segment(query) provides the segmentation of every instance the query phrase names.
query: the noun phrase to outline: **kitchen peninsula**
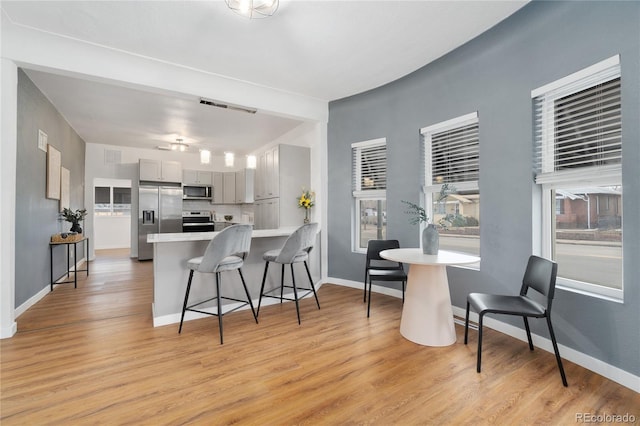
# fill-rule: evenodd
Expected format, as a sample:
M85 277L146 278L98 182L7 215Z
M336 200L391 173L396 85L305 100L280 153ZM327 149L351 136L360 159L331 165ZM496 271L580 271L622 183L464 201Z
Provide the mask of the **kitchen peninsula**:
M187 260L203 255L209 242L218 232L195 232L191 233L171 233L149 234L147 241L153 245L154 298L152 308L154 327L176 323L180 321L182 307L188 275ZM245 260L242 270L247 287L255 305L257 306L265 263L262 257L265 251L281 248L285 241L298 227L292 226L275 229L253 230L250 253ZM215 279L213 274L195 274L191 289L190 300L204 300L215 295ZM233 272L222 273L222 294L229 297L246 298L238 273ZM310 252L309 266L314 283L318 283L320 279L320 234L318 233L315 248ZM281 268L270 267L265 288L274 288L280 285ZM205 315L187 311L185 321L202 317ZM290 268L285 269L285 284L291 283ZM263 300L262 305L278 303L275 299ZM305 281L297 284L305 288L309 284ZM294 268L305 268L301 263ZM300 276L307 276L302 270Z

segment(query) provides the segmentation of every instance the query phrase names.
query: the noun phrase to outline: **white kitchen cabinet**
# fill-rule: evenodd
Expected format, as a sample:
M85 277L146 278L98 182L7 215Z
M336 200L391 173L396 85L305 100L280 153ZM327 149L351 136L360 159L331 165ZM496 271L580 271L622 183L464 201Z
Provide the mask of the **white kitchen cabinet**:
M280 198L273 198L271 199L267 199L256 201L254 204L254 229L276 229L280 227L279 217L280 203Z
M224 193L224 172L212 172L213 184L213 193L212 204L222 204L224 201L223 195Z
M142 181L162 182L171 183L182 183L182 167L181 163L176 161L141 159L139 161L139 180Z
M184 170L182 179L183 185L203 185L207 186L212 185L212 174L210 171L194 170Z
M265 199L277 197L279 196L279 145L262 153L258 158L256 174L257 188L255 196L256 199Z
M254 203L254 177L255 171L252 169L246 169L235 172L235 202L239 204Z
M268 150L258 156L258 162L255 174L255 198L256 202L263 200L280 200L276 205L271 204L268 210L263 204L255 208L255 219L257 229L270 229L276 222L278 226L288 226L303 225L304 211L298 208L296 200L301 194L303 188L310 189L310 149L305 147L282 144ZM269 216L274 214L276 219Z
M223 204L235 204L236 188L236 172L223 172Z

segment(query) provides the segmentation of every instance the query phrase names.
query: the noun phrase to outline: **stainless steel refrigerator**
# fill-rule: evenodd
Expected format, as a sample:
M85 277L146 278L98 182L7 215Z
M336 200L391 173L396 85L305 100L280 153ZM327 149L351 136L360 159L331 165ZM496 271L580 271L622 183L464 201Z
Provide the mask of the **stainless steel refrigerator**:
M146 260L153 259L153 244L147 243L147 235L161 233L177 233L182 232L182 201L183 195L181 186L172 186L141 184L139 187L139 208L138 231L138 260Z

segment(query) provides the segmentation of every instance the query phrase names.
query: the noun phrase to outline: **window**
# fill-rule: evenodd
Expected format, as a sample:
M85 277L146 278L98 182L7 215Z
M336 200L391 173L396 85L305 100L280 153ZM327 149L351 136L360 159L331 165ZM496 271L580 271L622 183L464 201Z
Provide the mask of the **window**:
M94 191L95 202L94 207L94 214L98 216L130 216L131 212L131 187L95 186Z
M615 56L532 92L534 112L536 182L542 187L542 255L558 262L558 287L622 301L622 206L621 161L622 149L620 87L621 83L619 56Z
M372 239L386 239L386 138L352 144L352 163L353 179L352 186L354 201L354 222L353 250L357 252L366 252L368 241Z
M479 175L479 126L477 113L472 113L421 129L423 138L424 162L424 206L432 222L438 226L440 237L440 248L480 256L480 210Z

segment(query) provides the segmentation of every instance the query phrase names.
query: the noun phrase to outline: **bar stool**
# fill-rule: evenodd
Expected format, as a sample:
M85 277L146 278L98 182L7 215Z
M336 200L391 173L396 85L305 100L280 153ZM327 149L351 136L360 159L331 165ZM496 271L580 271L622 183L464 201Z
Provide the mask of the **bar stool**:
M285 242L282 248L268 251L264 253L263 258L266 262L264 272L260 293L260 297L257 311L259 315L262 297L266 297L280 299L280 303L284 300L295 301L298 321L300 325L299 301L313 292L319 310L320 306L311 275L307 263L309 253L313 248L315 241L318 227L318 223L309 223L300 227L291 234ZM282 264L281 275L280 296L269 294L278 290L278 287L265 292L264 290L269 264L271 262ZM310 282L310 288L300 288L296 286L293 264L303 262ZM285 264L290 264L291 269L292 285L284 285ZM293 298L284 297L284 287L293 289ZM299 297L298 290L307 291Z
M183 306L179 330L181 332L186 311L196 312L209 315L218 316L220 339L220 343L223 344L223 329L222 316L249 304L253 313L254 319L258 323L257 316L241 270L245 258L250 249L252 233L252 225L232 225L217 234L209 243L203 256L190 259L187 263L190 270ZM214 273L216 280L216 296L188 306L188 302L193 276L195 271L202 273ZM220 272L238 270L247 299L243 300L222 296L220 292ZM217 309L215 313L201 310L196 308L214 299L217 301ZM222 311L221 299L229 300L243 303L225 312Z

